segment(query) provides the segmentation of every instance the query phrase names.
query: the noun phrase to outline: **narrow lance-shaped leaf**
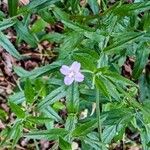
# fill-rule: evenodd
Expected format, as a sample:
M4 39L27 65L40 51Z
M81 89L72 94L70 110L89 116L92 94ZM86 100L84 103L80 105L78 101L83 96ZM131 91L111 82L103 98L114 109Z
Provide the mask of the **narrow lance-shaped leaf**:
M16 50L14 46L7 38L1 31L0 33L0 45L9 53L13 56L18 59L21 59L22 58L18 51Z
M52 121L52 119L51 118L43 117L37 117L29 116L25 119L27 119L27 121L29 121L35 124L42 124Z
M36 10L37 11L38 11L46 7L48 7L48 6L60 1L61 0L41 0L43 1L39 0L32 0L29 4L23 7L19 10L19 13L24 13Z
M34 102L34 98L35 94L34 96L35 92L33 86L31 82L31 80L27 79L25 83L25 87L24 92L26 99L27 102L29 103L33 103Z
M120 15L124 16L129 15L132 13L137 13L137 14L141 12L143 12L150 9L150 2L148 1L146 2L140 2L128 4L121 5L120 7L116 7L113 11L114 13Z
M30 139L38 139L53 140L58 140L60 136L61 137L64 137L67 133L68 135L68 131L64 130L66 129L59 128L55 128L55 129L48 130L38 131L34 131L24 135L24 137L26 137Z
M30 71L27 71L20 67L16 67L15 65L14 69L15 73L19 76L23 78L35 79L36 78L44 74L57 68L62 65L62 61L57 61L51 64L46 65L39 68L37 68L29 72Z
M69 113L77 113L79 108L79 94L78 87L78 83L74 82L71 86L69 86L67 90L66 97L67 109Z
M6 20L0 21L0 31L3 30L4 30L14 25L16 21L14 20L8 19L4 19Z
M99 10L99 8L98 1L96 0L88 0L88 4L89 4L94 14L98 14Z
M26 27L28 26L24 26L22 22L17 21L16 25L15 23L15 28L17 32L19 37L27 43L32 47L36 47L37 46L37 42L34 36L30 33L28 28Z
M54 120L58 122L62 122L62 119L58 114L52 107L48 106L47 108L44 108L40 111L43 112L45 116L49 117Z
M21 106L14 104L16 103L9 102L10 106L10 107L14 113L15 113L18 118L24 118L25 117L25 113L22 109Z
M79 127L78 125L74 131L73 130L72 136L75 137L85 136L86 135L96 128L97 128L97 119L92 119L94 120L89 121L79 125Z
M69 143L67 143L69 142L60 137L59 140L59 146L61 149L62 150L72 150L71 144Z
M58 88L53 91L47 96L45 98L42 102L39 103L38 107L39 109L43 109L43 108L48 106L48 105L52 104L62 98L66 96L65 87L66 86L62 86Z
M117 52L122 50L122 49L127 47L129 43L134 42L134 41L142 39L145 33L141 32L143 33L130 32L126 32L128 33L119 34L116 38L116 40L112 43L111 44L111 45L105 48L104 47L104 52L107 53Z
M109 95L109 93L105 84L103 81L103 79L100 75L99 77L96 77L95 80L96 87L98 88L101 93L102 94L107 97L111 97Z
M15 16L17 13L17 11L19 0L8 0L8 5L9 15L11 16Z
M143 46L141 46L137 51L137 55L136 60L134 65L133 74L132 74L134 79L138 79L140 76L145 66L148 61L149 54L150 52L149 51L149 47Z

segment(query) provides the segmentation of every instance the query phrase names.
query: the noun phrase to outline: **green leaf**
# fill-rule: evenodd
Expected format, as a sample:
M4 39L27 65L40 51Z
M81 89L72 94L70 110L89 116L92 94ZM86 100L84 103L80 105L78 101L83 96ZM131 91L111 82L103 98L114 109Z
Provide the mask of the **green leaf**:
M53 33L46 34L42 37L41 41L48 40L50 42L62 43L62 42L65 37L65 35L55 32L51 32Z
M133 81L132 81L126 78L115 72L114 72L107 70L108 71L104 71L103 74L104 75L109 78L112 79L113 79L114 82L122 82L122 84L130 85L138 87L137 86Z
M64 11L63 11L59 8L55 6L55 7L52 8L52 10L56 18L61 21L62 20L66 20L67 21L68 20L69 22L69 17L68 13L67 13Z
M51 64L46 65L35 69L34 70L29 72L30 71L27 71L20 67L16 67L15 65L14 69L15 73L19 76L23 78L35 79L36 78L48 72L52 71L57 68L61 66L62 65L62 61L57 61Z
M18 59L21 59L22 57L12 44L2 32L0 32L0 45L9 53L13 56Z
M98 14L99 12L99 6L97 0L88 0L88 4L89 4L94 14Z
M72 136L75 137L85 136L86 135L96 128L97 128L97 120L93 120L83 123L76 127L77 128L73 131Z
M64 109L65 109L65 105L61 102L58 101L53 104L53 108L57 111Z
M102 150L100 149L104 150L108 150L107 146L105 146L107 145L99 141L98 133L96 132L92 132L90 133L85 137L82 138L82 149L84 150L88 150L86 149L91 150Z
M8 0L8 6L9 14L11 17L16 15L17 13L18 3L19 5L19 0Z
M147 75L142 75L139 79L139 95L140 99L139 97L140 101L144 102L145 101L149 101L150 97L150 81L149 74Z
M24 111L22 110L21 106L19 106L12 102L9 102L10 107L12 111L16 114L17 117L22 119L26 116Z
M48 23L53 24L55 23L54 16L53 18L51 11L50 13L49 9L45 8L46 9L43 9L39 11L38 12L39 16L41 16L41 17L44 21Z
M143 22L143 29L146 31L150 31L150 12L149 11L144 13Z
M122 33L117 36L114 42L109 45L111 46L109 46L105 48L104 47L104 52L106 53L110 53L114 52L117 53L117 52L122 50L122 49L127 47L129 43L130 44L132 42L134 42L138 40L138 41L142 40L145 33L127 32L126 33Z
M15 130L15 131L12 138L13 139L12 146L14 148L18 142L22 135L23 129L21 122L17 124L14 130Z
M46 27L47 23L41 18L37 20L36 21L32 26L31 31L32 33L36 33L40 32Z
M84 53L76 53L72 56L73 58L73 59L81 63L81 66L85 69L93 71L96 69L96 64L93 59L91 55L87 54L87 55Z
M58 114L52 107L48 106L47 108L44 108L40 111L44 113L44 115L58 122L62 122L62 119Z
M88 27L89 26L84 26L77 23L72 22L70 21L62 20L62 23L69 28L75 31L80 32L82 33L86 31L91 31L89 32L95 31L93 29Z
M64 129L60 128L56 128L54 129L48 130L38 131L34 131L24 135L24 137L26 137L30 139L38 139L53 140L57 140L60 138L58 137L63 137L69 133Z
M118 125L109 126L105 126L107 127L103 130L102 138L103 142L109 144L111 143L111 141L116 135L120 130L121 132L121 130L124 126L121 124Z
M42 124L47 123L53 120L50 118L40 117L36 117L30 116L26 118L27 120L28 121L29 121L35 124Z
M136 61L135 62L133 71L132 75L134 79L138 79L142 73L143 70L145 66L148 61L149 53L149 47L145 46L142 45L137 51Z
M76 114L71 113L69 114L68 115L65 125L65 129L69 131L71 134L72 132L75 128L78 120L76 119L78 119L76 115Z
M103 78L100 76L99 76L95 78L95 82L96 86L99 90L101 93L102 94L107 97L111 97L109 95L109 93L105 84L103 81Z
M43 101L38 104L38 109L43 109L43 108L48 106L52 104L57 101L66 96L65 87L66 86L62 86L58 88L53 91L42 100Z
M48 7L53 4L60 1L61 0L41 0L43 1L39 0L32 0L29 4L23 7L19 10L19 13L29 12L33 12L34 10L38 11L44 8Z
M24 92L25 97L27 102L29 103L33 103L34 101L35 92L33 86L31 82L31 80L27 79L25 83Z
M77 113L79 108L79 96L78 83L76 83L74 82L73 84L69 86L66 93L66 97L67 111L70 113Z
M2 21L0 21L0 31L3 30L4 30L12 26L17 22L11 19L5 19Z
M128 15L130 15L135 12L138 14L138 13L143 12L150 9L150 2L139 2L137 3L126 4L119 6L121 7L117 7L112 11L116 14L123 15L123 16Z
M13 95L10 95L8 98L9 101L12 102L16 104L20 104L25 101L25 96L23 91L19 92L18 92Z
M14 148L18 141L21 136L23 128L22 127L22 122L19 120L17 120L14 124L12 128L9 130L8 129L7 135L4 139L0 144L0 148L1 147L5 146L5 143L8 147L8 145L7 141L12 139L12 143L11 141L12 145L12 148Z
M37 46L37 42L34 36L30 33L28 28L26 27L28 26L24 26L22 22L18 21L17 22L15 25L15 28L19 37L27 43L32 47L36 47Z
M71 57L74 53L75 48L80 44L83 39L83 35L78 32L72 32L66 35L68 36L65 37L63 42L60 46L59 51L60 49L59 59L64 59L68 58L67 59Z
M149 125L145 125L145 127L143 130L142 128L140 134L141 138L142 146L144 150L149 150L150 148L150 144L149 146L150 142L150 126Z
M72 150L71 145L71 144L67 142L67 141L60 137L59 138L59 146L61 149L62 150Z
M6 120L7 114L3 109L0 109L0 120L4 120L2 121Z

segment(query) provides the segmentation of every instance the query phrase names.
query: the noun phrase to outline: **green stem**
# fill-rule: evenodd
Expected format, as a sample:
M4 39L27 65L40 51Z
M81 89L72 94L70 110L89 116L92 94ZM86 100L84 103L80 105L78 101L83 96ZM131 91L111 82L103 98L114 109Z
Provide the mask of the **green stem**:
M98 89L96 89L96 111L98 123L98 127L99 137L99 141L102 142L102 130L101 123L100 112L101 114L100 107L100 94Z

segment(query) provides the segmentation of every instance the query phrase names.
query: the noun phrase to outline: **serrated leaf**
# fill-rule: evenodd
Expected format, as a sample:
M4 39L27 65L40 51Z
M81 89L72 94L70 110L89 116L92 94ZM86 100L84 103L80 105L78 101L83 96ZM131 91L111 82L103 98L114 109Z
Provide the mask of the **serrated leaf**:
M39 11L38 12L38 13L44 21L48 23L53 24L55 23L55 20L52 14L49 10L50 9L44 8L46 9L43 9Z
M97 120L93 120L86 122L82 124L81 124L75 128L76 129L72 132L72 136L75 137L85 136L86 135L96 128L97 128Z
M102 139L104 143L110 144L112 139L115 137L116 133L118 133L124 126L121 124L117 125L111 126L105 126L107 127L103 130Z
M14 124L12 128L8 130L7 134L5 138L6 139L2 139L4 140L0 143L1 148L2 147L6 144L8 144L7 141L7 140L11 140L12 138L12 148L14 148L14 147L17 143L18 141L21 136L22 132L22 125L20 120L17 120Z
M106 53L110 53L114 52L119 53L117 52L122 50L122 49L127 47L129 43L134 42L134 41L142 39L145 33L127 32L128 33L123 33L122 35L122 33L118 35L113 43L111 43L111 45L105 48L104 47L104 52Z
M35 124L42 124L52 121L52 119L51 118L41 117L36 117L30 116L26 118L27 120L28 121L29 121Z
M62 20L62 23L69 28L75 31L80 32L82 33L88 31L92 31L90 32L95 31L93 29L88 27L89 26L84 26L77 23L72 22L70 21Z
M137 87L137 85L132 81L126 78L115 72L114 72L107 70L108 71L104 71L103 74L104 75L107 77L108 77L114 80L115 83L115 81L119 82L119 81L123 83L124 84L135 86Z
M48 107L41 110L41 112L43 112L45 116L49 117L58 122L62 122L62 119L58 114L52 107L48 106Z
M52 8L52 10L55 16L58 20L69 20L69 15L64 11L63 11L59 8L55 6L55 7Z
M39 0L32 0L29 4L23 7L19 10L19 13L31 12L35 10L38 11L51 5L55 3L61 1L59 0L41 0L43 1Z
M69 131L71 133L75 128L77 123L77 119L78 119L76 115L71 113L69 114L68 115L65 125L65 129Z
M33 131L29 133L24 135L24 137L31 139L38 139L53 140L58 140L60 136L61 137L62 137L66 135L67 134L69 133L64 129L60 128L56 128L54 129L49 130L37 131Z
M48 105L52 104L62 98L66 96L65 87L66 86L62 86L58 88L53 91L42 100L43 101L39 103L38 106L39 109L43 109L43 108L48 106Z
M0 45L9 53L13 56L18 59L21 59L22 57L12 44L2 32L0 32Z
M123 15L123 16L127 15L131 15L130 14L135 12L136 10L137 15L139 13L150 9L150 2L138 2L136 3L126 4L119 6L121 7L117 7L112 11L116 14Z
M15 103L16 104L20 104L25 101L25 96L23 91L19 92L14 94L15 95L10 95L8 98L9 101Z
M132 75L134 79L138 79L142 73L143 70L145 66L148 61L149 54L150 52L149 53L149 48L145 46L141 46L137 51L136 61L135 62Z
M57 68L61 66L63 64L62 61L57 61L51 64L46 65L35 69L31 71L27 71L20 67L16 67L15 65L14 69L15 73L19 76L23 78L35 79L36 78L50 71L52 71Z
M19 37L27 43L32 47L36 47L37 46L37 42L34 36L30 33L28 28L26 27L28 26L23 25L23 23L19 21L17 21L16 25L15 23L15 28Z
M4 21L0 21L0 31L3 30L4 30L14 25L16 22L15 20L7 19L2 20Z

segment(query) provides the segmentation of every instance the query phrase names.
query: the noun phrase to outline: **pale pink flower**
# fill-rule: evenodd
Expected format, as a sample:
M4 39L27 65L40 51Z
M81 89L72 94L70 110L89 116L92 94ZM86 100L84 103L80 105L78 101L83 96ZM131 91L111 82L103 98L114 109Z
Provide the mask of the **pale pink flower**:
M64 76L65 74L64 83L67 85L71 85L74 81L78 82L82 82L84 80L84 76L80 71L81 64L79 62L75 61L76 62L73 62L71 66L69 66L63 65L60 70L60 71Z

